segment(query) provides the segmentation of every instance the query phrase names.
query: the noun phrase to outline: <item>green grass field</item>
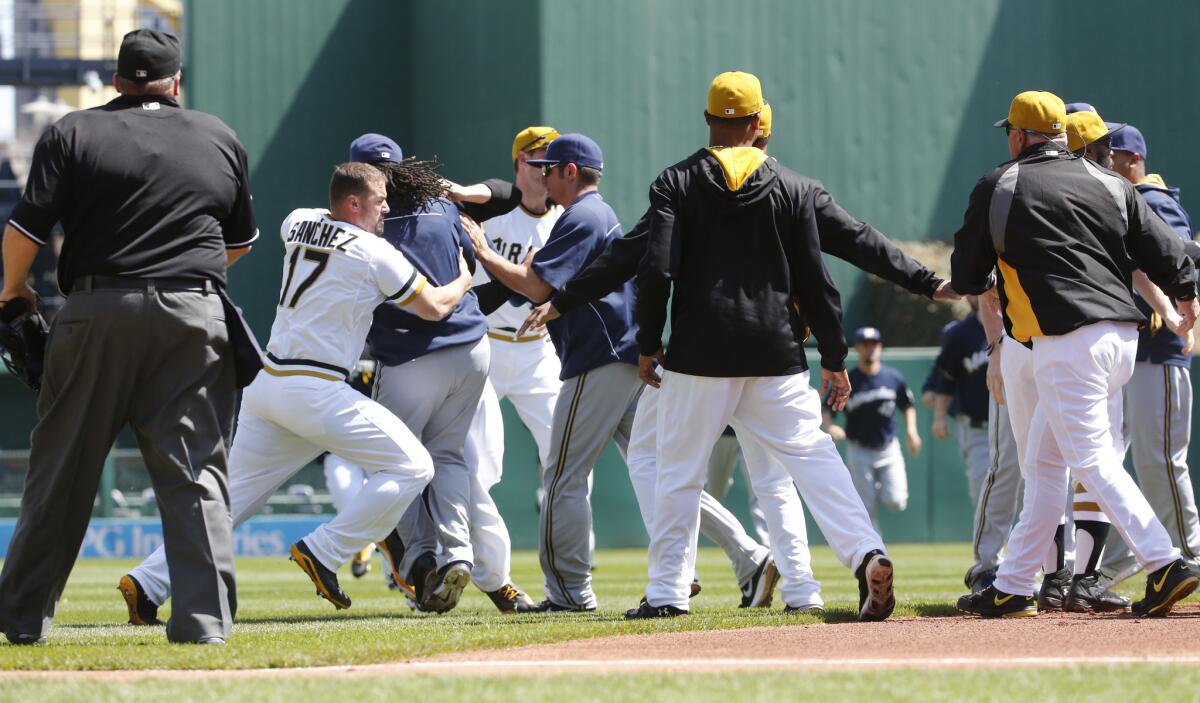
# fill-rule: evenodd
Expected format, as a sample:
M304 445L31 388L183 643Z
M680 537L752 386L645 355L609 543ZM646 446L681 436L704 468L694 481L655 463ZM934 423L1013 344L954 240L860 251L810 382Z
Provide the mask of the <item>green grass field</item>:
M470 590L457 610L446 616L411 614L400 596L384 587L377 563L362 581L344 575L344 586L355 602L352 610L339 612L315 596L307 578L285 558L239 560L239 620L227 648L167 645L163 629L126 626L124 607L115 585L132 561L80 561L65 592L48 646L23 648L0 646L0 670L236 669L390 662L440 653L552 642L616 634L815 623L816 617L784 615L779 605L768 611L737 610L738 594L726 561L717 550L705 549L698 560L704 591L693 601L692 616L667 621L625 622L619 616L638 601L646 580L643 550L602 551L594 577L601 608L596 614L502 617L477 590ZM1171 678L1171 700L1200 700L1200 672L1180 667L1083 668L1062 670L982 671L904 671L772 673L699 672L686 675L558 675L550 677L445 677L424 675L387 678L369 674L347 678L210 679L201 681L140 680L135 682L49 679L7 680L0 689L0 700L151 700L170 696L176 700L329 700L390 692L438 695L464 701L713 700L731 695L763 697L801 692L811 700L844 700L880 696L897 700L1051 700L1087 690L1089 697L1136 699L1141 689ZM951 615L953 600L962 592L961 575L970 557L966 545L900 545L891 550L898 566L899 615ZM850 573L836 562L827 548L814 549L814 568L823 585L828 621L852 620L858 591ZM514 576L536 599L541 595L536 553L515 554ZM1132 595L1140 580L1122 590Z

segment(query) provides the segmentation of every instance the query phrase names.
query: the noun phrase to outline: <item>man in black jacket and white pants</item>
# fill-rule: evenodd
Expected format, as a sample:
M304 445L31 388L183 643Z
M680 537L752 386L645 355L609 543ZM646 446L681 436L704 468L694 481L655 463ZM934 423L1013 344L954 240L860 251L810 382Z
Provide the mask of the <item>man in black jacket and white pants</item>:
M842 408L851 390L843 363L847 352L841 321L840 298L820 257L820 211L833 201L819 184L789 171L753 147L763 102L759 79L747 73L730 72L719 75L710 87L706 115L712 145L664 171L651 188L650 246L639 273L637 307L641 376L652 387L661 384L652 362L664 363L658 422L658 474L650 551L650 580L643 605L626 613L627 618L667 617L686 613L698 535L698 504L711 448L727 424L761 444L777 461L750 467L755 490L773 483L772 471L789 472L837 556L860 577L860 620L883 620L893 611L892 565L830 437L821 431L820 399L811 386L802 343L808 326L816 334L822 359L822 385L835 409ZM662 337L673 282L673 338L664 359ZM784 526L771 523L772 546L778 555Z

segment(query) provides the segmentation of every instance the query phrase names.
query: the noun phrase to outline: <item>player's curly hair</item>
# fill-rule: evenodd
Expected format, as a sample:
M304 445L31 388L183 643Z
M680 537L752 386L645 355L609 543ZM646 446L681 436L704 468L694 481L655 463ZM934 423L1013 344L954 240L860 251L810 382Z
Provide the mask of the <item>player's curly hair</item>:
M385 174L388 202L394 213L404 213L413 212L426 203L446 194L446 187L442 177L436 172L440 164L436 159L425 161L409 158L400 162L382 161L371 164Z

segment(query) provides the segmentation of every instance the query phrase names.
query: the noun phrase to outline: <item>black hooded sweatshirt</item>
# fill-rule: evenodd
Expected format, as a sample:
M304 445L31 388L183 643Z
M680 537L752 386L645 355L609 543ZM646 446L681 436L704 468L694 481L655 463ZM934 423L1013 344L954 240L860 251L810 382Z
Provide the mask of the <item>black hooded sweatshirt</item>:
M669 297L671 301L672 332L666 351L666 368L673 372L708 377L744 377L789 375L809 369L803 348L807 326L816 337L823 369L842 371L847 350L842 324L840 297L821 258L821 229L863 226L840 209L819 183L793 172L751 146L722 149L703 149L662 172L650 189L649 247L639 269L637 309L640 354L651 355L661 348Z

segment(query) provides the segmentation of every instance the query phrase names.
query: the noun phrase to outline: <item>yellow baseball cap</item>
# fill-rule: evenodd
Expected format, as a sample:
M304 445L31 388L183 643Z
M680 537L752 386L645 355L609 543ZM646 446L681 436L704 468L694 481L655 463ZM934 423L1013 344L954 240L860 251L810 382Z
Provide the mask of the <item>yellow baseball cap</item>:
M1081 149L1095 142L1108 137L1118 130L1124 128L1124 124L1105 123L1096 112L1080 111L1066 116L1066 131L1068 139L1068 149L1073 152Z
M715 117L726 118L740 118L760 113L764 106L760 81L754 74L737 71L721 73L713 79L708 92L706 113Z
M769 103L764 103L762 109L759 114L759 127L756 134L757 138L765 139L770 138L772 131L772 109Z
M552 141L560 135L558 131L551 127L545 126L530 126L518 133L514 139L511 152L511 159L515 161L519 152L530 152L547 146Z
M1049 134L1062 134L1065 130L1066 115L1065 106L1061 98L1051 93L1043 91L1026 91L1017 95L1012 101L1007 118L995 123L994 127L1003 127L1009 125L1016 128Z

